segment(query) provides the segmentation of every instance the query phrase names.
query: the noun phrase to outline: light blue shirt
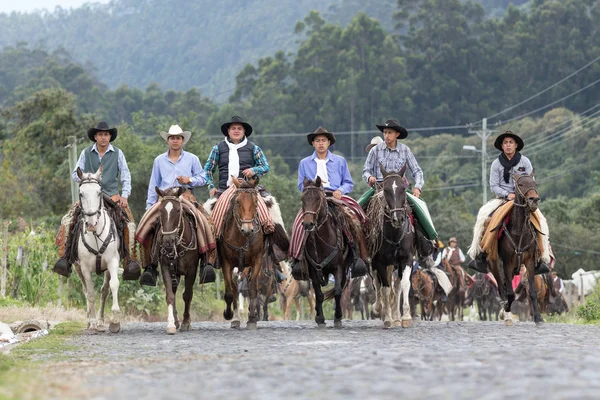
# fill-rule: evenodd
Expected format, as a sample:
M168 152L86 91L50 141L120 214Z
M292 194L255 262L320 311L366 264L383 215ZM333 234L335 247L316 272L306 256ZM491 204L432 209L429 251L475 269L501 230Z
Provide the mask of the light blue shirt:
M146 210L156 203L158 199L155 189L156 185L162 190L172 187L182 186L188 188L204 186L207 181L205 172L201 165L197 156L191 153L183 151L175 164L168 157L168 151L156 157L153 164L152 172L149 183L146 205ZM191 183L184 185L180 185L176 178L179 176L185 176L190 177Z
M327 173L329 182L326 188L334 191L339 190L345 195L352 191L354 184L351 176L349 172L347 163L345 159L328 151L327 156L328 161L326 163ZM298 170L298 190L303 191L303 184L304 178L315 180L317 172L317 164L315 160L317 156L315 151L312 155L301 160Z
M117 165L120 176L122 189L121 197L128 198L131 193L131 175L124 155L122 151L119 151L118 156L118 161ZM80 180L77 174L77 167L84 171L85 167L86 158L84 149L81 153L77 162L76 166L72 172L72 179L78 184ZM91 151L98 153L98 154L100 161L102 160L102 155L101 157L97 150L96 142L94 143ZM113 146L109 142L106 152L114 152L115 150Z

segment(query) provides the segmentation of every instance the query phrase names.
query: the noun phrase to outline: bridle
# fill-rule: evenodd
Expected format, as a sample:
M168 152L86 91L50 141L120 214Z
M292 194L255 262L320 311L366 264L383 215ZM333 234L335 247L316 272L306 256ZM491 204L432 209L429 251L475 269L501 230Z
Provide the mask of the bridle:
M389 207L386 200L385 207L383 211L385 216L390 222L391 226L395 229L400 230L401 234L399 239L395 241L390 240L385 234L385 229L382 233L383 239L389 244L395 248L395 252L398 252L401 246L402 241L406 235L412 232L412 225L408 224L408 204L406 196L402 207L390 208ZM400 212L404 216L402 225L398 226L394 223L394 219L392 217L395 212ZM404 177L399 174L392 173L385 176L384 181L389 178L399 178L399 180L403 182L402 190L406 190L406 186L404 184Z
M237 188L236 193L233 209L233 216L236 222L237 227L244 236L248 236L256 233L260 227L258 215L258 209L256 206L252 219L242 219L240 215L238 202L237 199L240 193L248 193L253 195L253 199L255 206L257 202L256 197L258 194L258 190L255 188ZM242 228L243 224L252 224L252 229L248 232L244 232Z
M315 211L307 210L302 209L304 215L308 214L314 216L314 227L310 230L306 230L309 232L316 230L318 231L323 225L328 218L322 216L320 224L319 221L319 216L324 214L322 213L323 205L323 201L326 197L325 196L324 190L322 187L312 186L308 186L304 187L304 191L312 190L316 190L320 192L318 196L319 197L319 201ZM328 211L325 215L327 215Z
M161 227L158 235L162 238L171 235L175 235L176 239L172 248L166 248L164 245L163 240L161 240L160 250L160 254L168 259L172 267L178 257L182 257L188 251L197 250L197 244L196 235L194 229L190 229L192 236L189 244L184 244L184 239L185 231L183 223L183 217L184 211L181 205L181 198L176 196L165 196L161 198L161 203L165 201L175 201L179 203L179 216L177 224L174 229L168 231L164 231L164 226L161 219ZM180 251L176 250L180 247Z
M102 197L102 193L101 190L98 196L99 199L98 204L98 209L94 211L90 212L86 212L83 208L82 197L81 192L79 192L79 203L82 205L81 212L83 215L88 216L100 215L101 213L102 208L103 204ZM87 177L81 181L79 185L80 187L84 185L85 184L95 184L101 187L101 182L95 178Z
M537 196L537 188L534 180L533 184L524 191L520 189L518 182L525 175L516 175L515 179L515 190L518 195L515 199L514 205L518 207L528 207L533 212L532 204L541 201L539 196L534 197L526 198L526 193L534 190ZM517 198L525 199L526 203L522 204L517 202Z

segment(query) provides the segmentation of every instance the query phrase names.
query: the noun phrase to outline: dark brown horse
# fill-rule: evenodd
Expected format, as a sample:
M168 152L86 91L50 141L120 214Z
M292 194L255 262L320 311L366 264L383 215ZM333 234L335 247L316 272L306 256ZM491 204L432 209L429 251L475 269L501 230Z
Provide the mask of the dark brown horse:
M343 233L345 220L342 211L328 202L322 185L321 178L317 177L316 181L305 179L302 195L302 210L304 214L303 225L307 235L303 255L303 268L308 269L308 273L316 294L315 320L320 329L325 327L325 318L323 312L323 300L335 298L334 328L342 328L342 316L341 299L343 288L345 288L349 269L353 262L353 255ZM334 288L324 296L321 287L328 284L330 274L334 275L335 283Z
M503 232L498 241L498 260L490 261L490 268L499 285L500 294L505 303L501 316L504 320L506 325L512 325L511 305L516 297L512 287L512 281L515 274L519 274L522 265L526 267L529 293L530 300L533 308L534 322L538 324L543 322L539 309L534 279L538 253L537 233L531 221L531 216L537 209L540 198L537 192L536 183L532 176L528 175L513 174L515 185L515 194L514 205L511 211L507 222L503 222L502 226ZM500 258L502 262L502 269L499 262Z
M440 267L447 274L451 284L452 284L452 289L448 295L448 300L445 306L449 317L453 322L455 319L455 315L461 322L464 318L464 308L466 288L464 278L466 274L460 265L451 265L447 259L443 258Z
M477 272L469 290L470 297L476 302L479 316L479 319L483 321L492 320L492 314L495 314L497 321L499 316L500 306L498 299L498 289L487 275L485 274Z
M258 192L256 188L258 182L258 178L240 183L236 177L232 177L232 182L237 188L229 209L224 218L222 238L218 242L219 261L222 268L225 286L225 294L226 308L223 313L225 320L232 320L231 328L240 328L240 322L238 304L238 291L233 279L233 269L237 267L239 271L243 271L245 267L250 267L248 287L249 297L247 329L253 330L257 328L258 313L257 308L259 277L261 271L265 244L263 231L259 219L257 210Z
M432 276L423 270L419 269L414 272L411 278L411 282L414 293L420 304L421 308L421 319L426 320L433 321L437 311L438 320L440 320L443 310L443 306L440 297L440 293L438 289L437 291ZM434 301L436 302L434 306Z
M369 248L373 268L379 281L377 297L382 300L382 315L386 329L393 325L392 308L398 311L400 304L400 295L403 295L401 323L402 327L408 327L412 325L412 320L409 303L410 282L412 259L415 252L414 243L415 230L411 218L411 208L407 201L404 173L407 167L405 164L400 171L387 172L380 163L380 168L384 177L383 184L370 201L368 210L370 239ZM387 266L392 266L397 271L400 282L395 296L393 296Z
M191 330L190 308L193 295L193 287L196 277L200 254L197 247L196 228L193 218L189 217L183 208L180 197L186 189L182 187L173 188L162 191L157 187L155 188L160 200L160 224L155 237L152 250L159 262L166 293L166 301L168 308L168 319L167 334L175 334L178 327L185 332ZM185 289L183 296L185 305L183 321L180 326L177 314L175 297L180 281L181 276L185 276Z

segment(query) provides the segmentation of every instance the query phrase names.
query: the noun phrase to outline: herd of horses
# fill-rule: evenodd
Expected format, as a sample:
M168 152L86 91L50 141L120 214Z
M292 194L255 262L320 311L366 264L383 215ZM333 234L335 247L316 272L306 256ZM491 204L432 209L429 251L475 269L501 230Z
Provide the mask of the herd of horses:
M325 327L324 300L334 299L334 327L341 328L344 312L347 318L354 306L364 317L379 317L386 329L395 326L410 327L416 314L416 303L420 304L421 320L440 319L445 312L450 319L463 319L465 307L477 302L481 319L491 318L492 314L500 315L507 325L512 324L511 307L516 295L512 283L514 275L520 274L524 294L529 302L534 322L542 322L540 311L544 310L545 287L534 274L537 246L536 237L529 220L539 201L534 180L528 176L514 176L517 188L515 204L500 236L498 249L499 259L489 264L493 279L483 273L470 277L460 266L451 266L444 260L440 266L447 274L454 288L443 302L434 275L412 267L415 253L415 227L406 193L405 166L399 171L386 171L381 164L384 181L376 186L376 195L380 201L370 201L368 214L379 215L382 228L365 232L370 244L371 271L366 277L352 278L351 271L355 256L343 233L339 213L324 190L320 178L305 181L301 198L305 236L303 255L311 287L305 282L294 280L285 262L277 263L273 255L271 239L263 231L257 212L258 179L232 180L236 187L234 196L224 220L222 236L217 241L218 262L224 278L226 306L223 315L233 328L240 328L240 275L246 278L245 290L248 300L247 329L255 330L259 320L267 317L269 300L281 293L285 317L290 318L290 305L302 296L315 300L310 306L319 329ZM89 329L96 329L104 323L104 306L110 286L113 301L109 321L110 332L120 331L120 313L118 298L119 238L102 202L101 169L92 174L77 172L81 179L79 190L83 224L78 241L79 261L75 267L86 293ZM190 309L199 262L204 262L196 246L194 219L187 215L181 205L182 188L165 191L156 188L160 204L160 220L157 227L156 240L168 311L167 333L189 330L191 326ZM105 271L100 316L96 318L92 273L100 267ZM175 299L182 275L185 280L183 321L179 321ZM281 282L276 282L275 269L279 265L287 277ZM322 288L329 285L333 277L333 287L325 292Z

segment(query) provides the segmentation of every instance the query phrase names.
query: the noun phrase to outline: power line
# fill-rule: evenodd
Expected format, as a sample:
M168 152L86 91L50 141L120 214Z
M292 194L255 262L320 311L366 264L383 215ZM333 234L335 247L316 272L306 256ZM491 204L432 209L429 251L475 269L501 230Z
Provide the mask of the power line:
M579 125L575 126L572 125L561 129L556 131L549 135L536 141L533 141L529 146L530 149L534 149L551 142L556 140L560 136L562 137L564 133L568 132L570 130L575 129L580 126L584 126L594 121L593 120L599 113L600 115L600 110L597 111L582 119L581 123Z
M591 250L585 249L578 249L571 247L573 246L568 246L552 243L551 246L554 247L558 247L567 249L578 252L583 252L598 255L600 255L600 252L598 251Z
M575 117L582 117L590 111L596 108L600 107L600 103L597 103L597 104L590 108L578 114L576 114L572 117L562 122L550 129L546 129L546 130L538 133L530 137L527 137L527 140L530 141L533 139L546 134L547 133L551 132L557 128L558 126L566 124L574 121ZM533 141L529 143L528 142L528 146L532 144L539 142L537 141ZM525 131L524 136L526 132Z
M537 97L560 84L574 76L599 60L600 60L600 55L598 57L571 74L555 83L532 96L495 114L491 116L487 117L488 119L495 118L495 117L513 109Z

